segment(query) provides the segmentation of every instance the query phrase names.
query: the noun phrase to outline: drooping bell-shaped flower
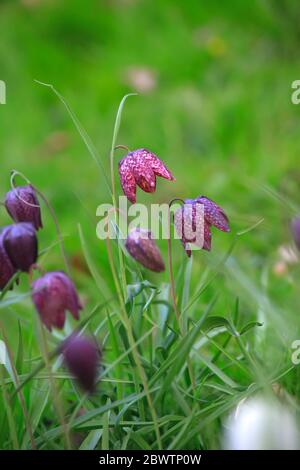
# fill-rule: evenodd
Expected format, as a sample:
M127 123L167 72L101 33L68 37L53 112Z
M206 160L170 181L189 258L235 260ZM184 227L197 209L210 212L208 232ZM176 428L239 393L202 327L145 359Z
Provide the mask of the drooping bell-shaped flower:
M36 262L38 254L38 243L35 228L31 223L22 222L5 227L3 234L3 244L7 254L15 269L25 272L29 272L31 266Z
M79 312L82 307L74 285L68 276L63 272L58 271L47 273L32 283L32 299L42 321L50 331L54 327L61 329L64 327L66 311L67 309L77 321L79 318Z
M41 213L39 202L36 193L34 189L30 184L25 186L19 186L9 191L6 195L5 202L5 206L9 214L15 222L29 222L33 224L36 230L42 228Z
M127 250L132 257L146 268L155 272L161 272L165 270L165 266L159 249L152 237L152 232L139 228L132 229L127 238L125 244Z
M300 250L300 217L296 217L298 218L294 218L291 223L291 228L294 241L296 246L297 246L298 250Z
M3 230L0 235L0 290L4 289L5 287L16 272L16 270L12 264L3 244Z
M92 393L95 389L98 369L101 358L101 351L94 341L84 336L74 333L68 338L64 342L62 350L65 362L67 367L77 380L82 389L87 392Z
M186 252L189 257L191 256L191 249L190 244L193 244L210 252L211 248L211 227L213 226L224 232L228 232L230 231L228 218L222 208L213 201L204 196L200 196L194 199L186 199L182 207L175 212L174 217L174 223L176 230L180 237Z
M160 159L154 154L145 148L140 149L128 153L119 163L119 172L121 184L124 193L131 203L136 203L136 187L137 185L146 192L151 193L155 192L156 186L156 176L162 177L168 180L176 180L171 173Z

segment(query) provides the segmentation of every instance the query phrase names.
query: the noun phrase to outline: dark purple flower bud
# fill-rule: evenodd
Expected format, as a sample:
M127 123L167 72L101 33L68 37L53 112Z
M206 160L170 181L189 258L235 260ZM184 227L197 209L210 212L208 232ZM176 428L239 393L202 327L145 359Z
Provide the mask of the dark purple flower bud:
M299 251L300 249L300 217L296 218L294 218L291 223L291 229L294 241Z
M95 342L88 338L77 334L73 334L63 343L63 354L66 365L70 371L78 381L83 390L92 393L95 389L98 369L101 358L101 352L95 343Z
M82 307L79 300L74 284L64 272L49 272L36 280L32 285L32 299L43 323L51 332L52 326L61 329L64 327L66 310L70 311L74 318L77 320L79 319L79 312Z
M126 248L131 256L137 261L145 267L155 272L161 272L165 270L165 265L158 247L155 242L152 238L152 234L146 230L139 228L134 228L129 234L125 243Z
M15 269L25 272L29 272L31 266L36 262L38 254L38 243L36 233L34 226L30 223L23 222L5 227L3 234L3 245Z
M11 262L7 254L3 244L3 232L1 232L0 237L0 290L4 289L7 284L16 272L16 271Z
M204 196L200 196L197 198L184 200L185 204L174 214L174 224L177 232L181 238L182 243L186 252L189 257L191 256L191 252L190 243L194 244L200 248L210 251L211 249L211 226L214 226L222 231L228 232L230 231L228 219L222 208L211 200Z
M20 186L16 188L11 190L6 194L5 203L6 208L9 214L15 222L31 222L34 226L36 230L42 227L41 214L39 202L34 189L30 184L26 186Z
M119 172L122 188L125 195L132 203L136 203L136 185L146 192L152 193L155 192L156 186L156 176L159 176L169 180L176 180L171 173L160 159L154 154L147 149L143 148L128 153L119 163Z

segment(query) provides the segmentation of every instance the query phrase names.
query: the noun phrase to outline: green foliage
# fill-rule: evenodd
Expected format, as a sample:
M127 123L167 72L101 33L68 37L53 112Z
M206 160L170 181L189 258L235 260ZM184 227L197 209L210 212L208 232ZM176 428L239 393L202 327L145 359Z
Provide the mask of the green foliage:
M13 167L23 172L51 201L57 215L72 266L72 274L85 305L79 325L69 322L62 333L46 334L51 358L51 375L45 365L36 314L30 302L30 285L22 274L19 287L0 296L0 340L5 332L10 353L0 371L0 449L32 448L25 404L35 445L40 449L63 449L69 436L73 449L200 449L220 447L225 417L241 400L263 389L272 394L272 386L280 386L298 415L300 394L299 369L291 363L291 343L300 337L298 302L299 264L286 265L288 272L277 273L278 247L291 241L286 222L299 209L299 109L290 102L291 82L298 78L298 2L252 1L208 2L200 6L198 1L164 1L157 6L152 0L99 2L92 0L82 9L82 2L69 0L62 2L1 2L0 28L3 39L0 45L1 78L7 82L7 104L0 107L1 186L3 193L8 189L9 172ZM223 205L231 220L232 234L214 233L212 253L194 252L192 261L186 258L179 242L172 243L177 302L181 311L181 329L177 323L171 298L168 273L151 275L123 256L122 243L111 245L119 286L117 290L110 268L106 244L95 237L97 204L111 201L110 160L117 166L120 150L112 155L114 144L125 144L132 148L147 146L162 158L177 178L176 184L160 181L151 203L205 194ZM65 369L56 348L75 326L94 335L104 348L96 395L84 396ZM43 208L44 230L40 232L41 264L46 271L63 265L52 221ZM153 74L154 88L143 93L130 77L140 67ZM119 135L121 110L113 130L114 117L123 95L138 91L140 95L125 102ZM50 390L54 378L66 425L62 424ZM150 204L150 196L139 191L139 201ZM3 209L0 224L10 223ZM52 84L45 88L33 80ZM162 251L166 256L167 246L162 242Z

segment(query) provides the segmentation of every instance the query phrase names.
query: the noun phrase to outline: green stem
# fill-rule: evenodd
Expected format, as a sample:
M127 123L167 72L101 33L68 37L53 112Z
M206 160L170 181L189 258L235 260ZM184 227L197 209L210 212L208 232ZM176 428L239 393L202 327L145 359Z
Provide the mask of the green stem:
M115 221L118 226L118 218L117 214L118 210L116 202L116 190L114 168L114 154L116 146L116 143L121 121L122 112L126 99L130 96L136 96L136 93L132 93L124 96L120 103L117 113L114 126L112 142L110 153L110 165L111 179L112 195L112 199L113 205L115 209ZM127 292L126 272L125 271L124 256L119 241L118 243L118 252L120 267L120 272L123 294L123 299L126 300Z
M31 424L28 411L26 406L25 399L24 395L22 390L19 390L18 395L25 421L27 430L31 444L32 449L36 450L36 446L35 443ZM12 352L8 344L8 340L2 323L0 320L0 327L8 354L15 382L16 387L19 387L20 383L17 371L15 366Z
M127 314L126 307L123 299L122 294L118 280L114 265L111 249L110 241L108 236L106 240L109 261L119 300L121 311L121 319L126 329L128 336L129 343L132 349L132 354L138 370L146 395L148 403L154 424L157 441L160 449L162 449L162 443L159 428L157 415L153 403L148 384L146 375L140 359L138 351L134 337L130 320Z
M61 403L59 395L56 386L52 371L49 352L48 350L47 341L43 325L38 319L42 349L43 354L45 363L48 373L50 384L54 405L58 415L61 424L64 431L64 435L67 449L71 450L72 447L69 432L69 428L65 420L62 403Z
M176 299L176 295L174 278L173 271L172 249L171 242L171 213L170 209L172 204L177 200L184 202L180 199L176 198L169 202L168 217L169 232L168 235L168 261L170 281L171 291L171 295L174 309L180 333L183 338L184 332L181 323L181 315ZM191 362L189 357L187 363L190 379L192 385L193 391L195 391L196 385Z
M11 438L13 445L13 449L18 451L19 447L19 446L16 427L15 428L15 423L10 398L7 392L5 381L4 379L2 365L0 365L0 381L3 393L3 398L6 410L8 425Z

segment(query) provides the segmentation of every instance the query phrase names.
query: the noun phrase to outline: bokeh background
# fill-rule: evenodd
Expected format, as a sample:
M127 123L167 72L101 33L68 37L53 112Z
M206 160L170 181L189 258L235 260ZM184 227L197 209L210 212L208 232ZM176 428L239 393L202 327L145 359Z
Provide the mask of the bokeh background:
M103 177L88 152L63 105L49 89L37 84L34 80L50 83L62 94L90 136L109 176L109 154L115 116L120 101L125 93L136 92L140 94L126 101L118 142L131 148L148 147L162 158L177 178L176 184L159 179L157 191L151 201L163 202L175 197L195 197L202 193L222 205L230 217L232 234L214 233L212 254L195 253L193 277L194 284L206 268L218 262L236 234L263 220L257 227L240 238L226 266L226 276L217 279L200 300L199 311L215 291L221 291L220 312L225 315L239 295L244 316L269 322L268 334L275 336L282 330L291 339L299 337L298 287L299 271L296 255L290 253L289 219L296 214L300 200L299 133L300 106L291 104L291 83L299 77L299 48L300 42L299 5L297 1L248 0L214 1L91 0L84 2L77 0L0 0L0 78L7 83L7 104L0 107L0 187L2 196L9 188L9 173L12 167L22 172L47 196L56 211L79 288L87 301L97 296L85 263L78 233L78 222L82 225L89 249L104 277L110 282L105 245L96 238L95 210L100 203L110 201ZM52 221L44 209L44 230L40 233L41 246L45 248L55 242L56 237ZM59 251L55 246L43 261L46 269L63 267ZM276 341L271 342L267 354L271 363L283 354ZM181 269L185 256L179 244L174 251L176 273ZM139 201L150 203L150 197L139 190ZM1 211L1 225L9 223L8 215ZM120 150L116 155L116 165L122 154ZM20 315L17 306L11 316Z

